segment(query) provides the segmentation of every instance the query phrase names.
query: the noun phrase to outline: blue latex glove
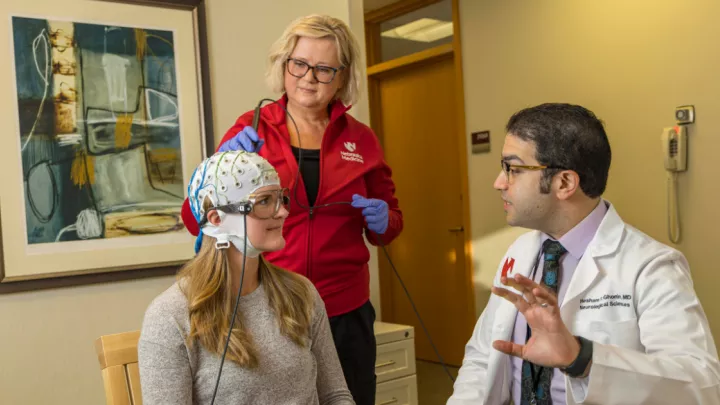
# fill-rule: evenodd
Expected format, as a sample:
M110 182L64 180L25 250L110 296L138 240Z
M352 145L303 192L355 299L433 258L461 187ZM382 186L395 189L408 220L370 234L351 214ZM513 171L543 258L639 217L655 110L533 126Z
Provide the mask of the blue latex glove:
M389 207L386 201L378 199L368 199L356 194L352 196L353 200L351 205L356 208L363 208L362 213L367 223L368 229L378 234L384 234L388 227L389 213Z
M247 152L253 152L257 153L263 145L265 141L259 137L256 131L250 126L246 126L235 136L221 145L218 150L220 152L226 152L230 151L243 150ZM252 142L254 142L258 145L255 147Z

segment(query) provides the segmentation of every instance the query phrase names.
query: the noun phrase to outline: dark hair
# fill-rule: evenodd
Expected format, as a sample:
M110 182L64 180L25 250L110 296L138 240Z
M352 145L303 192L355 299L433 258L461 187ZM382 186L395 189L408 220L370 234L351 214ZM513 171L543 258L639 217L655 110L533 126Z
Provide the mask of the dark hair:
M510 119L506 127L507 133L526 141L533 141L536 146L536 159L542 165L553 166L577 172L580 179L580 188L588 197L593 198L601 196L605 190L611 161L611 151L608 139L602 123L592 112L583 107L576 105L556 103L547 103L517 111ZM545 169L540 191L549 194L551 178L562 169Z

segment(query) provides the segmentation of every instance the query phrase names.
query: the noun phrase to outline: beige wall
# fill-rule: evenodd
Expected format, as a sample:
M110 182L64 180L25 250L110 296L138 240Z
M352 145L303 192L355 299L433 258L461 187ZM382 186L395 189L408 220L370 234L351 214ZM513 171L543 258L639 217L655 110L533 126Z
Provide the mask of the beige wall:
M717 151L720 146L720 75L720 54L718 50L720 3L695 0L680 2L647 0L591 2L568 0L538 2L526 1L460 0L466 101L467 131L491 129L492 149L491 154L471 156L470 164L473 234L478 239L488 238L504 225L501 205L491 183L499 171L498 163L504 135L503 126L514 110L548 101L577 103L589 108L605 121L613 152L613 160L606 197L614 203L624 219L660 241L668 243L666 228L666 173L663 168L660 139L662 128L673 124L674 106L695 104L698 122L689 130L689 171L679 176L681 217L684 238L678 247L689 259L696 290L710 320L717 341L720 337L720 298L716 291L720 278L717 264L720 260L719 238L720 214L714 207L719 197ZM476 269L476 274L484 274L495 269L497 262Z
M99 369L92 342L100 335L138 329L149 301L173 283L173 277L159 278L0 296L0 404L60 404L93 405L105 403ZM265 88L263 75L268 47L281 33L286 24L295 17L315 12L323 12L353 22L353 30L361 29L362 0L312 0L296 1L208 0L208 18L214 112L213 116L218 140L239 114L254 107L258 99L272 95ZM354 114L367 123L367 98L364 97ZM372 262L373 281L377 279L377 265ZM378 297L376 281L373 287L373 297ZM92 1L86 1L88 7L92 7Z

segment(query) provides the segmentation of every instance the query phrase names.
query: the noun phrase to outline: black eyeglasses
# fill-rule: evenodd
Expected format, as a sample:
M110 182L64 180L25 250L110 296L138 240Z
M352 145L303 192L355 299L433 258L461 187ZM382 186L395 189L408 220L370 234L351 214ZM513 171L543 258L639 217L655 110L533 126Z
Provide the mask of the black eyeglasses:
M339 68L335 68L327 66L319 65L313 66L303 61L292 58L288 58L287 63L287 69L290 74L295 77L300 78L304 77L311 68L313 76L318 82L325 84L331 83L338 71L343 70L344 66Z

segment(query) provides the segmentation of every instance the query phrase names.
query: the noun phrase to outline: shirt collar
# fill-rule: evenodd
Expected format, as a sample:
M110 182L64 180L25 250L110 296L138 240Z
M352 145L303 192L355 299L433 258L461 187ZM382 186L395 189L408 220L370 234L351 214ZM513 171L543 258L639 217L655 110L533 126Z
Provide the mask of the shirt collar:
M604 217L608 210L608 205L602 198L593 211L568 232L558 240L571 256L577 260L581 259L585 251L594 237ZM548 235L544 233L541 242L542 243L546 240L552 238Z

